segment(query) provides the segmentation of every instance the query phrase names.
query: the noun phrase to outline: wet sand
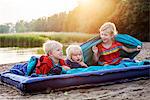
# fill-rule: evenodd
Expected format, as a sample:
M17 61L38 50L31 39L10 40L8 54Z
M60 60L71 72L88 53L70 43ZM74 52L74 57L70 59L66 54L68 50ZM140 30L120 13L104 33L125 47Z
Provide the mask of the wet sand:
M98 86L85 88L68 90L62 91L52 91L48 93L44 93L32 94L22 95L20 91L13 87L5 85L0 82L0 98L1 100L10 99L16 99L20 100L24 99L31 100L35 99L38 100L76 100L150 100L150 79L141 79L141 80L124 83L114 84L102 86ZM135 59L140 60L150 59L150 42L145 42L141 51L136 57ZM10 69L14 64L7 64L3 65L0 65L0 72L2 72Z

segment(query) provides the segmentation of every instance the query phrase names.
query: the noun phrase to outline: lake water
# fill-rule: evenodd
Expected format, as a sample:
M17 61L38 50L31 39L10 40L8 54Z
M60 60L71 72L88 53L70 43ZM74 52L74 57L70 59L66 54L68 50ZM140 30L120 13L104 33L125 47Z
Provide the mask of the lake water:
M28 61L29 60L31 56L41 56L38 54L36 54L36 50L39 48L29 48L23 49L9 48L0 48L0 64L17 63L16 62Z

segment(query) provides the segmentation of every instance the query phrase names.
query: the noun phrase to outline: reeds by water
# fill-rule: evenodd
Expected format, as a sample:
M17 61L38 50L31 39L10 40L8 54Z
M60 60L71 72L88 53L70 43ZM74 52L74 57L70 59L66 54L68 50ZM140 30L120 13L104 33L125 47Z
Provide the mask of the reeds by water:
M64 44L77 43L81 43L86 41L92 37L96 36L93 34L80 33L72 32L50 32L44 33L46 32L37 33L37 32L35 33L23 33L7 34L0 34L0 47L41 47L43 43L47 40L54 40L59 41L59 42Z

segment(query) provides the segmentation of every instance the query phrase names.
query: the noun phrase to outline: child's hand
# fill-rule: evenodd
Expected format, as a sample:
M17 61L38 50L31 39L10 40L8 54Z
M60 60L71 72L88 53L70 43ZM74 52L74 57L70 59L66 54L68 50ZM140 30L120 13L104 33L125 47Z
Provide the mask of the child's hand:
M92 50L96 55L98 52L98 48L95 46L94 47L93 45Z
M62 66L65 70L69 70L71 68L67 66Z
M83 61L79 63L81 66L88 67Z
M142 47L138 45L136 49L138 51L139 51L143 48Z

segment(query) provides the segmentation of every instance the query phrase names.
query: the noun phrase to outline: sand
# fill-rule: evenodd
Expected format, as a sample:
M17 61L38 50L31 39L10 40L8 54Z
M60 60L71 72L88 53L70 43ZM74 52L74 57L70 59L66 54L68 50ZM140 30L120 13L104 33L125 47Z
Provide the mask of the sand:
M48 93L46 93L30 94L23 95L20 91L15 88L4 84L0 82L0 98L1 100L10 99L16 99L20 100L24 99L31 100L35 99L38 100L76 100L150 100L150 79L141 79L139 80L133 81L125 83L121 83L108 85L103 85L92 87L77 89L68 90L62 91L52 91ZM150 59L150 42L145 42L141 51L136 57L135 59L140 60ZM14 64L7 64L3 65L0 65L0 72L2 72L10 69Z

